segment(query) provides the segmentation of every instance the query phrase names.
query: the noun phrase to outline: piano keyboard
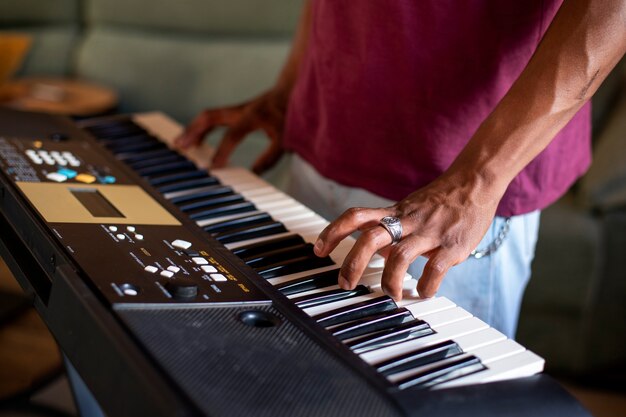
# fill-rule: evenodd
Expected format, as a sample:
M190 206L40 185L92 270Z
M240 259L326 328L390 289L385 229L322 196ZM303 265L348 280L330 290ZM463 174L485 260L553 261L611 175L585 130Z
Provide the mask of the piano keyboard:
M313 254L313 241L329 222L245 169L231 168L206 170L212 151L207 145L183 152L172 149L172 142L182 130L181 126L161 113L149 113L122 117L102 118L83 121L80 125L93 135L120 160L131 168L207 233L225 246L323 327L398 388L437 389L530 376L543 370L544 360L443 297L421 300L414 292L415 284L407 274L403 301L396 302L381 292L380 278L384 260L377 255L364 274L359 286L351 291L340 290L337 284L338 271L353 242L350 238L341 243L329 257L319 258Z

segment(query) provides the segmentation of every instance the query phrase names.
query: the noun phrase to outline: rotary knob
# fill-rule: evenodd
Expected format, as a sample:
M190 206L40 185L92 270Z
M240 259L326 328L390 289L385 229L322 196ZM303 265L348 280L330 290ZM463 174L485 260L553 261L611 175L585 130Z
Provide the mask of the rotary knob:
M171 282L166 284L166 288L173 298L178 299L190 299L196 297L198 293L198 285L193 283L187 283Z

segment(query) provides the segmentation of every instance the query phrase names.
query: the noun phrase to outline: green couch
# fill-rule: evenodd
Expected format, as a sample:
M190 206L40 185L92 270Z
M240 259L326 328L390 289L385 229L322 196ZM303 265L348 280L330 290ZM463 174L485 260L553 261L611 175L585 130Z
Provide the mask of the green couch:
M34 47L25 63L22 74L71 75L102 83L119 90L121 111L163 110L185 124L204 107L236 103L258 94L272 84L286 56L291 34L299 14L301 0L2 0L0 4L0 29L27 31L35 36ZM597 126L608 126L597 131L596 159L592 169L573 191L543 214L533 278L525 297L518 339L547 358L549 369L579 375L611 370L616 378L622 378L626 353L626 197L626 132L626 98L616 107L613 99L624 79L624 72L617 74L595 105ZM258 134L237 154L236 162L247 164L265 143ZM270 179L278 183L282 178L278 169Z

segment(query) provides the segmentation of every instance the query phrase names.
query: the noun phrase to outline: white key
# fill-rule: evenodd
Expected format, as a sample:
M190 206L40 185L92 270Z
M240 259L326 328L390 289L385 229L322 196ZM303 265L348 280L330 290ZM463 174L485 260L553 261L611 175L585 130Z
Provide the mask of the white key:
M275 209L279 209L294 203L295 201L294 199L287 197L288 198L278 200L274 200L270 201L255 203L255 206L260 210L269 212Z
M291 216L307 213L311 215L315 215L315 213L309 209L303 206L297 202L293 202L285 206L283 206L269 210L268 209L268 213L277 219L282 219L284 218L287 222Z
M436 328L465 319L472 317L472 315L461 307L452 307L454 308L445 309L425 315L419 317L414 315L415 318L421 319L427 322L431 327ZM411 306L406 306L407 309L411 310Z
M533 375L542 371L545 362L541 357L527 350L520 353L489 363L486 370L435 386L434 389L440 389L480 383L484 383L529 376Z
M150 265L149 265L144 268L144 270L147 272L152 273L156 273L158 270L158 268L154 266Z
M167 267L167 270L173 272L171 273L176 273L180 271L180 267L172 265L171 265Z
M291 232L284 232L286 233L281 233L269 236L261 237L242 241L230 243L225 244L224 246L231 251L240 247L258 243L271 240L276 239L290 235L294 234Z
M306 219L314 217L316 215L312 211L306 210L292 210L285 212L280 213L276 215L277 219L284 224L288 225L302 221ZM290 226L285 226L288 228Z
M383 292L379 290L378 283L373 287L376 291L370 294L353 298L348 300L343 300L314 307L303 310L309 315L314 316L329 311L363 301L384 296ZM409 293L412 291L413 283L410 275L406 274L404 278L404 292ZM363 277L367 277L368 281L374 280L379 282L381 272L376 270L371 270ZM432 299L420 301L427 303ZM418 301L413 298L412 303L416 303ZM423 310L427 307L421 306Z
M367 362L373 364L381 362L392 357L400 355L406 352L437 343L449 340L481 330L489 327L487 324L474 317L467 318L469 319L461 320L435 329L437 333L417 339L410 340L375 350L363 353L360 357Z
M161 271L160 275L164 277L171 278L174 274L173 272L168 270L163 270L165 271Z
M284 233L261 237L238 242L231 243L224 245L230 250L232 250L240 247L271 240L286 236L295 234L299 234L305 241L310 242L314 241L319 233L317 224L311 225L298 231L289 231Z
M373 293L361 296L360 296L347 300L342 300L334 302L319 306L303 309L305 313L311 316L314 316L334 309L343 307L364 301L371 300L382 295L379 293Z
M506 336L500 332L493 328L490 327L483 330L458 337L454 340L464 351L469 352L487 345L505 340L506 340Z
M217 223L234 219L240 218L263 213L260 211L251 211L251 212L232 214L233 215L222 216L217 218L207 219L196 221L196 224L200 227L202 227Z
M204 186L188 189L177 191L169 192L163 194L164 198L169 199L180 197L213 190L217 187L221 187L218 185L211 185L209 186Z
M256 188L241 191L240 194L248 199L253 200L257 198L261 198L265 196L273 195L277 195L283 198L285 194L278 190L274 187L268 184L263 185L265 186L260 186Z
M403 300L397 302L398 306L408 308L416 318L420 319L424 316L441 311L452 308L456 306L452 301L444 297L436 297L428 299L420 299L416 300L403 298Z
M281 193L274 189L267 187L265 187L260 189L256 189L239 193L241 195L245 198L255 203L255 205L259 204L268 203L284 200L285 194Z
M490 344L471 350L471 353L481 359L481 362L486 365L503 359L525 351L526 349L518 343L511 339L508 339L491 344Z
M505 340L493 343L485 347L476 350L472 352L464 352L477 357L484 366L488 366L490 363L504 359L520 353L525 350L522 346L512 340ZM397 381L400 379L431 369L447 362L451 362L462 357L460 356L456 356L430 364L401 372L391 375L388 379L393 382ZM483 371L480 371L477 375Z

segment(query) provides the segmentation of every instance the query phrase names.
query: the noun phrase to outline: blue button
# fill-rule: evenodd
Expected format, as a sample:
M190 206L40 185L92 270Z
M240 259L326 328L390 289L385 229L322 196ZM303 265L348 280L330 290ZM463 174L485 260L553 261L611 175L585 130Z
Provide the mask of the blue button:
M66 176L67 178L71 179L77 176L77 172L73 170L66 168L59 168L57 172L62 175Z
M108 184L112 184L116 182L116 178L113 176L108 175L102 178L103 183Z

